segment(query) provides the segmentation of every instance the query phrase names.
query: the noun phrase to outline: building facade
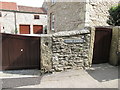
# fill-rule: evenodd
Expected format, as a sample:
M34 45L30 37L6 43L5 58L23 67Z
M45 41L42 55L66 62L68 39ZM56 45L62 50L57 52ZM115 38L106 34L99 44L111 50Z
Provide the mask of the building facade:
M14 33L19 34L40 34L47 33L46 29L47 23L47 16L46 12L43 8L33 7L23 6L19 6L15 3L9 2L0 2L1 3L0 12L0 29L1 33L9 33L16 34Z
M108 0L110 1L104 0L68 0L63 2L62 0L46 0L44 5L43 5L46 9L47 7L48 17L48 31L49 33L53 33L61 31L72 30L81 29L87 26L108 26L108 24L106 22L108 18L109 13L108 12L109 8L114 5L116 5L118 4L118 0Z

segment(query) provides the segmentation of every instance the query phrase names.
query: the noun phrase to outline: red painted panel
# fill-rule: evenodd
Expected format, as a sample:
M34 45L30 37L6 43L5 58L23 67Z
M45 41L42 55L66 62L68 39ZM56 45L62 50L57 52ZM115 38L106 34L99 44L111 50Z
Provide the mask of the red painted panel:
M43 26L41 25L33 25L33 33L36 34L42 34L43 32Z
M30 34L30 25L20 25L20 34Z

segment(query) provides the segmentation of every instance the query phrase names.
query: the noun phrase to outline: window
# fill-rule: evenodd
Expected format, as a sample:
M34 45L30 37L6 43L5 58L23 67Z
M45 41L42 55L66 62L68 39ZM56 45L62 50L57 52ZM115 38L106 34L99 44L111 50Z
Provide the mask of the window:
M55 18L55 17L53 13L51 13L50 16L50 29L54 31Z
M39 15L34 15L34 19L40 19Z
M0 11L0 17L2 17L2 13Z

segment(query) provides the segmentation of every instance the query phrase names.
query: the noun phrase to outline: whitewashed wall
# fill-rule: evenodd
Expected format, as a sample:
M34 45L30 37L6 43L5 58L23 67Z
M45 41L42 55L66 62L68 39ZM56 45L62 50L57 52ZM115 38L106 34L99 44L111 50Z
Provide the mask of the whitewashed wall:
M19 35L19 25L22 24L30 25L30 30L32 35L33 33L33 25L43 25L43 27L45 27L47 24L47 15L43 14L38 14L24 13L16 13L16 22L18 33ZM7 33L15 33L15 16L14 12L12 12L2 11L2 17L0 17L1 21L0 19L0 22L2 26L1 30L2 29L1 31ZM34 19L34 15L39 15L40 17L40 19ZM42 29L44 30L44 28Z
M14 13L8 12L2 12L2 17L0 17L2 19L0 20L1 26L1 32L10 33L14 33L15 26Z

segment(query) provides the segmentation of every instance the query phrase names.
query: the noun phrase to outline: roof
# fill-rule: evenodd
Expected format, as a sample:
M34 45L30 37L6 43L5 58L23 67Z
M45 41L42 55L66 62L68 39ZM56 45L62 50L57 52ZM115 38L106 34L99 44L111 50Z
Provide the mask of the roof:
M13 10L17 10L17 4L13 2L1 2L0 0L0 9Z
M18 5L14 2L1 2L0 0L0 9L2 10L11 11L22 12L26 13L24 12L28 13L26 12L33 13L40 13L43 14L41 13L46 14L47 13L45 9L40 7L36 7L24 6Z
M44 8L34 7L24 6L18 5L18 9L19 11L30 12L43 13L47 13L45 9Z

